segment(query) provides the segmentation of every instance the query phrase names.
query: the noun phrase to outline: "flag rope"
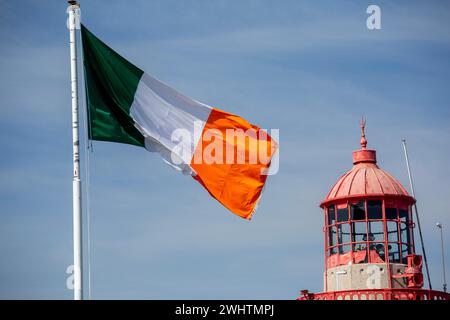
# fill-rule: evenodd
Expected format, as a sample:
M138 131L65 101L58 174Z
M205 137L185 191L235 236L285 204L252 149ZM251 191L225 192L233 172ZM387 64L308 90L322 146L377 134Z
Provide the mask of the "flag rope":
M93 152L92 143L89 139L89 135L88 130L89 130L86 98L87 97L86 93L84 71L83 62L84 60L82 46L80 46L80 53L82 64L80 70L81 86L82 90L81 90L83 98L82 103L83 131L84 157L85 168L84 172L85 176L85 197L86 213L87 223L86 221L87 234L86 238L87 242L87 263L88 271L87 269L88 295L88 299L91 300L92 298L92 281L91 274L92 276L91 267L92 263L91 218L90 193L90 153ZM81 33L80 36L81 39Z

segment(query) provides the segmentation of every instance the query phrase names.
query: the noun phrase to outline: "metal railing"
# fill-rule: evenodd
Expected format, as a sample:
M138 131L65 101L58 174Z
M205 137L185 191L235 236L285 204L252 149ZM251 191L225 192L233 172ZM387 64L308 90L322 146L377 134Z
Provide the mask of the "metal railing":
M301 295L296 300L450 300L450 294L445 292L433 290L406 288L392 289L375 289L353 290L336 291L319 293L311 293L306 290L301 291Z

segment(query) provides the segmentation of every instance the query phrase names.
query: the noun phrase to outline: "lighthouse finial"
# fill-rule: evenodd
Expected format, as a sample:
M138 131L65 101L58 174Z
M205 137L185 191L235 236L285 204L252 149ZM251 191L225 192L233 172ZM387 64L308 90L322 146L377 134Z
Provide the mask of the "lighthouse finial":
M353 152L353 164L356 165L361 163L365 163L365 164L369 163L376 164L376 151L374 150L366 150L367 142L365 135L365 131L366 121L363 116L360 121L361 134L361 138L360 142L361 144L361 149Z
M360 121L361 133L361 137L360 144L361 142L361 147L364 151L366 149L367 141L365 137L365 129L366 121L363 116Z

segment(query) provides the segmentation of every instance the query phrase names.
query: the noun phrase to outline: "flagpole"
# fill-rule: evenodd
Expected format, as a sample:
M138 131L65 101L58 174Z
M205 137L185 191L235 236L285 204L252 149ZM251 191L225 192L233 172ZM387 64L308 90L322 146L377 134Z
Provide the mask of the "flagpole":
M79 154L79 129L78 106L77 62L76 39L76 29L77 25L76 16L79 9L79 4L75 1L68 1L69 5L68 9L69 17L70 43L71 75L72 128L73 146L73 232L74 266L74 300L83 300L82 257L82 224L81 201L80 157Z

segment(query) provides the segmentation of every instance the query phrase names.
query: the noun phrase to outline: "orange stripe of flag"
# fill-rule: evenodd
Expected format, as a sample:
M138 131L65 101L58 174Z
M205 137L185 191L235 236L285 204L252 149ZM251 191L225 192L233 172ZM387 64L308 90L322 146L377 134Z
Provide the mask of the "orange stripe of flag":
M277 143L266 133L258 127L235 115L217 109L213 109L204 127L201 138L198 143L191 162L191 167L197 174L193 177L203 185L214 198L235 214L249 220L255 210L267 177L263 172L264 168L267 172L270 165L270 161L277 148ZM239 137L230 135L230 129L248 133Z

